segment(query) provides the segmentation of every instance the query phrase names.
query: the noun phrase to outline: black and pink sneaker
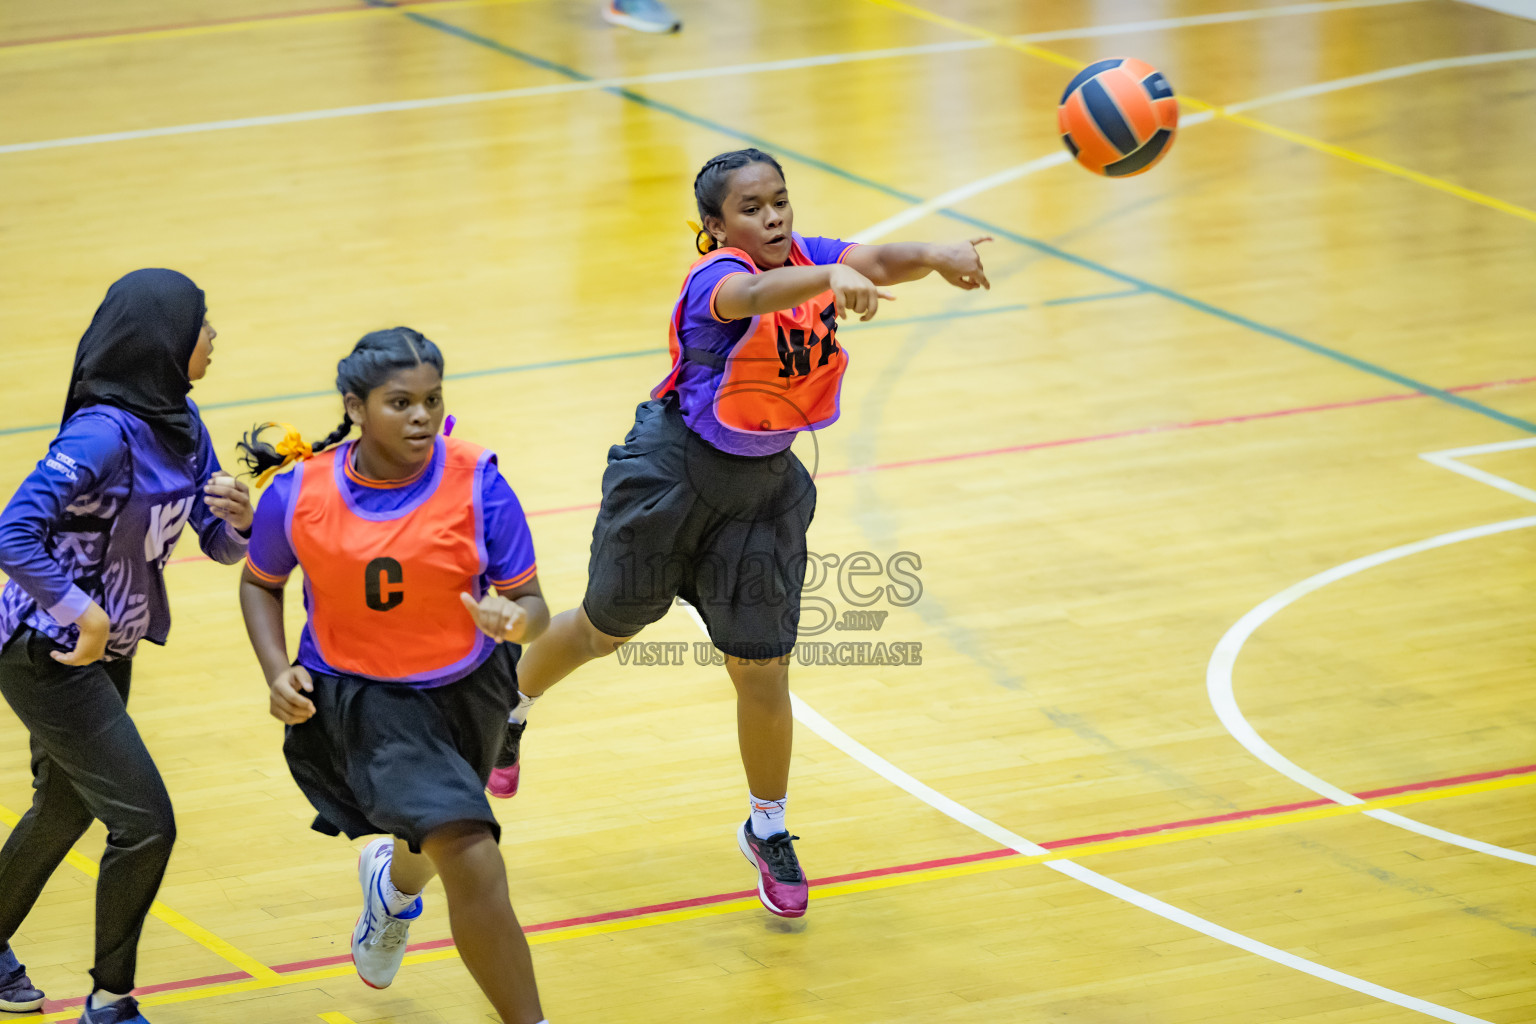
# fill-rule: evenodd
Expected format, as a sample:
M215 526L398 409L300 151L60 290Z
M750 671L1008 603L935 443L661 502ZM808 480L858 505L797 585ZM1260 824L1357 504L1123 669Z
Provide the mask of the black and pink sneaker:
M798 862L792 843L798 837L782 832L766 839L759 839L752 831L750 817L738 830L738 844L745 857L757 868L759 877L758 890L761 902L773 914L788 918L802 917L805 913L808 900L808 884Z
M508 722L501 749L486 785L487 792L493 797L508 799L516 795L520 780L520 739L526 728L526 723Z

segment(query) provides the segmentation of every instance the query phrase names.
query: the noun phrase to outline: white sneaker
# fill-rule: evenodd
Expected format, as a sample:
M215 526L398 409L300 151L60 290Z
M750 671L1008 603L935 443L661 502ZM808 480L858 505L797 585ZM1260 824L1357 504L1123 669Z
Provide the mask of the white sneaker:
M410 923L422 914L423 903L420 897L402 914L390 915L383 898L382 884L390 868L394 845L393 837L385 836L371 842L360 855L358 867L359 882L363 892L364 906L353 932L351 943L352 960L359 977L371 988L382 989L391 985L406 952Z

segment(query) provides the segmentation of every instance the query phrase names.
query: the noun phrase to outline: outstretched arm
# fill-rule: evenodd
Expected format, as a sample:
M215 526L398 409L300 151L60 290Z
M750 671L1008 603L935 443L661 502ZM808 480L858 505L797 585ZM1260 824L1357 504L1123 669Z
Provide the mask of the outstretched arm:
M880 299L894 299L893 295L880 289L860 271L846 264L775 268L755 274L744 272L727 277L720 285L714 299L714 316L723 321L737 320L793 307L828 290L833 291L836 316L846 318L850 313L861 314L861 320L868 320L875 315Z
M943 244L929 243L893 243L878 245L860 245L850 250L844 260L844 265L854 268L876 285L891 285L919 279L936 270L952 285L967 290L990 287L976 247L983 242L990 241L990 237L978 237L965 242Z

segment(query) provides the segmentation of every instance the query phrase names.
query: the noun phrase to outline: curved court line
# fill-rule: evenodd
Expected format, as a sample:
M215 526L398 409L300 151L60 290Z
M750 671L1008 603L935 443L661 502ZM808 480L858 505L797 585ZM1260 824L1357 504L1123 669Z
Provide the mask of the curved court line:
M57 138L0 145L0 155L231 130L505 101L599 90L786 71L890 59L986 49L996 44L988 39L969 39L891 48L815 55L806 57L593 79L506 89L228 119ZM1472 55L1400 66L1285 91L1219 108L1229 114L1262 106L1438 70L1536 58L1536 49ZM1019 42L1089 35L1088 30L1076 29L1058 33L1011 37ZM1209 108L1181 118L1182 129L1213 119L1215 111ZM373 15L410 11L409 7L374 7L355 12ZM1410 3L1424 0L1366 0L1356 6ZM1166 27L1185 19L1169 19L1164 22L1137 23L1137 27ZM1014 180L1005 169L996 176L999 180L980 191ZM1054 164L1069 162L1064 150L1045 158ZM1304 7L1339 7L1343 4L1300 5ZM1108 26L1122 32L1134 29ZM1228 21L1234 18L1212 15Z
M1133 287L1140 288L1185 306L1403 386L1534 434L1535 424L1343 352L1145 280L1053 245L946 207L937 212L942 216L1093 271ZM809 166L907 203L920 204L922 197L850 171L829 162L623 87L604 90L618 97L707 130L774 152L783 158ZM409 11L405 16L417 23L576 81L592 81L585 73L452 24ZM873 3L903 8L898 0L868 0ZM1008 42L1032 53L1037 49Z
M1037 863L1088 885L1104 893L1224 943L1323 980L1435 1018L1457 1024L1491 1024L1485 1020L1378 985L1297 956L1211 922L1064 858L1040 859ZM955 821L1020 854L1031 858L1051 858L1051 851L1020 836L928 786L858 742L792 692L790 698L795 720L866 768ZM694 606L683 602L683 606L698 627L708 636L708 629Z
M1241 745L1262 762L1293 781L1338 804L1352 805L1364 802L1360 798L1312 774L1285 757L1260 736L1240 711L1233 692L1233 668L1243 645L1258 627L1293 602L1334 582L1397 559L1465 541L1536 526L1536 515L1455 531L1358 558L1290 586L1249 611L1222 636L1208 664L1207 687L1209 700L1223 726ZM1536 857L1430 826L1387 810L1370 810L1363 812L1369 817L1446 843L1515 862L1536 865Z
M1224 120L1366 167L1535 223L1536 211L1411 169L1303 134L1242 115L1186 94L1180 94L1180 104L1202 111L1211 111ZM1085 62L993 31L980 26L943 15L901 0L865 0L870 4L888 9L1018 51L1034 58L1076 71L1085 66Z
M1341 972L1268 945L1183 910L1066 859L1043 860L1042 865L1114 897L1224 943L1323 980L1437 1019L1462 1024L1489 1024L1482 1019ZM1049 851L1008 830L919 781L853 739L793 693L791 699L796 720L865 767L946 816L1025 856L1049 855Z
M1052 852L1070 846L1074 858L1280 826L1361 812L1364 807L1341 807L1321 799L1224 815L1141 827L1108 834L1060 839L1041 844ZM752 889L527 925L530 942L539 944L737 913L757 912L761 905ZM850 873L810 880L812 901L1035 865L1056 856L1023 857L1011 849L994 848L976 853ZM1376 804L1384 797L1394 802L1413 803L1536 784L1536 765L1527 765L1447 779L1427 780L1358 794ZM178 997L179 1001L208 999L258 988L238 981L239 973L183 979L134 988L140 997L196 990ZM343 965L342 972L350 971L350 956L345 954L271 966L279 977L259 987L263 990L317 981L317 970ZM453 956L451 938L410 944L406 966ZM42 1021L69 1018L68 1008L82 1005L83 997L51 1002ZM141 998L143 1005L157 1005L157 1000ZM230 982L245 986L239 989L224 985Z

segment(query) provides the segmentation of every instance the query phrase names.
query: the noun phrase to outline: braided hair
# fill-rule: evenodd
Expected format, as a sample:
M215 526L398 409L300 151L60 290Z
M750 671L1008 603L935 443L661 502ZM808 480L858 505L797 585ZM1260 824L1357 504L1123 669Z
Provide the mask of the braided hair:
M757 163L766 163L774 167L782 179L784 175L781 165L773 156L755 147L719 154L706 162L695 177L694 190L701 225L711 216L723 220L723 204L729 192L731 174L736 170ZM717 249L718 243L706 228L700 228L696 238L696 247L702 255Z
M365 401L369 394L397 372L424 364L433 366L441 376L445 362L438 347L417 331L404 327L370 332L359 340L350 354L337 363L336 389L344 396L351 394ZM237 443L241 461L254 476L280 468L292 459L292 455L260 439L262 431L275 424L268 423L256 426ZM350 433L353 425L344 408L342 421L329 435L308 447L310 451L317 453L338 443Z

